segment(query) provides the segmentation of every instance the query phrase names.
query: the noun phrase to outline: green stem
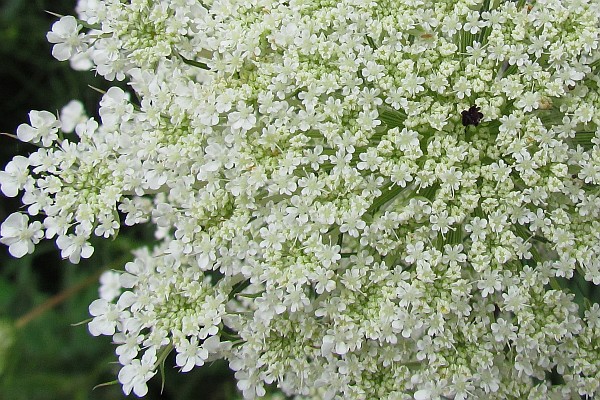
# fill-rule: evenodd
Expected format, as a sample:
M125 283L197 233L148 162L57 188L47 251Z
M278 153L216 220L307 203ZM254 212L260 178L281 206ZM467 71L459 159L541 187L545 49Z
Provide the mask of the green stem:
M242 291L250 285L250 280L244 280L236 285L229 294L228 299L229 297L229 300L233 299L236 295Z
M210 70L210 69L207 64L200 62L192 60L186 58L180 54L178 54L179 56L185 64L196 67L206 70Z
M598 58L598 59L589 64L589 66L593 69L594 69L598 67L600 67L600 58Z
M385 123L388 127L392 128L396 127L403 126L405 120L407 116L402 112L386 107L381 109L379 115L381 121Z
M373 40L370 36L367 36L366 39L368 43L373 50L376 50L377 48Z
M0 135L3 135L11 138L17 140L19 140L17 136L15 135L3 132L0 132Z
M382 189L382 194L374 200L372 204L367 211L366 214L371 214L376 211L382 206L386 203L394 198L407 188L406 187L402 187L395 184L389 181Z
M592 139L596 138L595 137L595 132L587 131L581 131L575 133L575 137L570 140L574 145L580 145L587 149L592 147L593 146Z
M88 29L95 30L101 30L101 25L97 24L92 25L82 20L76 18L77 23ZM43 10L47 13L56 17L61 18L65 16L48 10Z
M163 364L167 357L173 349L174 347L175 346L171 343L170 343L161 349L159 354L158 354L156 363L154 365L155 368L162 364Z

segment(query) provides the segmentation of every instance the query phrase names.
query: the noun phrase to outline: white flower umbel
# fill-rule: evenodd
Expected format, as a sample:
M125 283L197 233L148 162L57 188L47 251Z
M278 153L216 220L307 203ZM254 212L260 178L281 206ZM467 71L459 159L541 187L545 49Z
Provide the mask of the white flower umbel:
M151 249L139 250L123 272L103 275L100 298L90 305L92 335L112 335L122 369L118 376L125 393L146 394L148 381L171 350L182 373L218 357L228 360L246 399L264 396L268 385L277 385L285 394L324 399L500 399L593 397L600 395L600 337L597 299L569 293L570 281L600 283L600 0L334 1L130 1L79 1L79 20L63 16L48 36L58 60L91 60L95 71L109 80L127 79L134 94L115 87L108 90L100 103L100 122L85 117L76 102L64 109L59 120L47 112L31 112L31 124L19 128L19 138L45 146L27 157L17 156L0 175L2 192L13 197L21 190L28 213L41 219L30 224L24 214L12 214L2 226L2 240L15 256L27 254L42 237L55 238L63 256L74 262L92 255L90 236L113 237L121 225L153 223L158 243Z

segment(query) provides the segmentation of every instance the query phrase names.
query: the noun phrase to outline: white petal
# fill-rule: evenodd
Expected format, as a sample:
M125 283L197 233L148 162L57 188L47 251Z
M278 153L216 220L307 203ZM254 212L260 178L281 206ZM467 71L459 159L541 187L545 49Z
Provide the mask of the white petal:
M9 246L9 252L12 256L16 258L20 258L29 253L33 253L33 245L30 241L20 240L22 241L18 241L13 244Z
M417 400L428 400L432 397L430 397L430 392L427 390L418 390L418 391L414 393L414 399Z
M138 382L140 383L136 383L133 389L134 393L139 397L142 397L146 395L148 391L148 386L147 388L146 382Z
M94 248L89 244L85 243L81 251L81 257L86 259L90 257L94 252Z
M16 197L19 192L19 187L15 179L9 174L3 171L0 171L0 189L6 197Z
M10 215L2 224L0 228L0 232L3 236L7 236L8 229L13 229L19 232L27 228L28 220L28 216L18 212L15 212Z
M108 310L108 304L109 304L106 300L102 299L99 299L95 300L89 305L88 310L91 316L97 316L105 314Z
M48 127L56 124L57 120L54 114L44 110L42 111L38 111L32 110L29 114L30 119L32 126L37 128L42 127Z
M72 53L72 48L70 45L63 43L59 43L55 45L54 45L52 49L52 55L59 61L65 61L69 59Z
M29 142L33 140L37 135L38 133L37 129L34 128L27 124L22 124L18 126L17 131L17 135L18 139L24 142Z
M136 359L137 360L133 360L131 364L125 366L119 371L118 376L118 380L124 385L131 383L136 377L140 365L140 361Z
M127 292L122 293L117 303L117 307L121 310L122 310L129 307L136 302L137 298L137 297L134 293L130 291L125 291Z
M94 336L105 335L113 335L115 332L115 323L107 320L103 316L92 319L92 321L88 323L88 329L90 333Z

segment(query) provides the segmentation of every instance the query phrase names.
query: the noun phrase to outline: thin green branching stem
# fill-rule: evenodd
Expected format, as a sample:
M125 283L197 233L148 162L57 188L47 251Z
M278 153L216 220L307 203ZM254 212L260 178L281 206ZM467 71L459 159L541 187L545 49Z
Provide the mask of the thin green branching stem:
M106 91L102 89L96 87L88 84L88 87L97 92L103 95L106 94Z
M19 140L17 136L16 135L3 132L0 132L0 135L3 135L9 137L13 139Z
M115 380L111 381L103 383L96 385L91 389L94 390L98 388L109 386L111 386L119 384L119 382L118 380Z
M93 30L101 30L101 26L97 24L90 24L80 19L76 18L77 23L82 26L88 29ZM59 14L48 10L43 10L47 13L58 18L62 18L66 15Z

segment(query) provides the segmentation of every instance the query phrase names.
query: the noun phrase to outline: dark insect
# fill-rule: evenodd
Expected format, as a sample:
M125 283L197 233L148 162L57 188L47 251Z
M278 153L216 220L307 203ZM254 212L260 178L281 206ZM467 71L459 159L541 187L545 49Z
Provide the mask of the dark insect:
M462 118L462 123L464 127L471 125L477 126L480 122L484 115L480 111L480 107L476 106L471 106L469 109L461 112Z

